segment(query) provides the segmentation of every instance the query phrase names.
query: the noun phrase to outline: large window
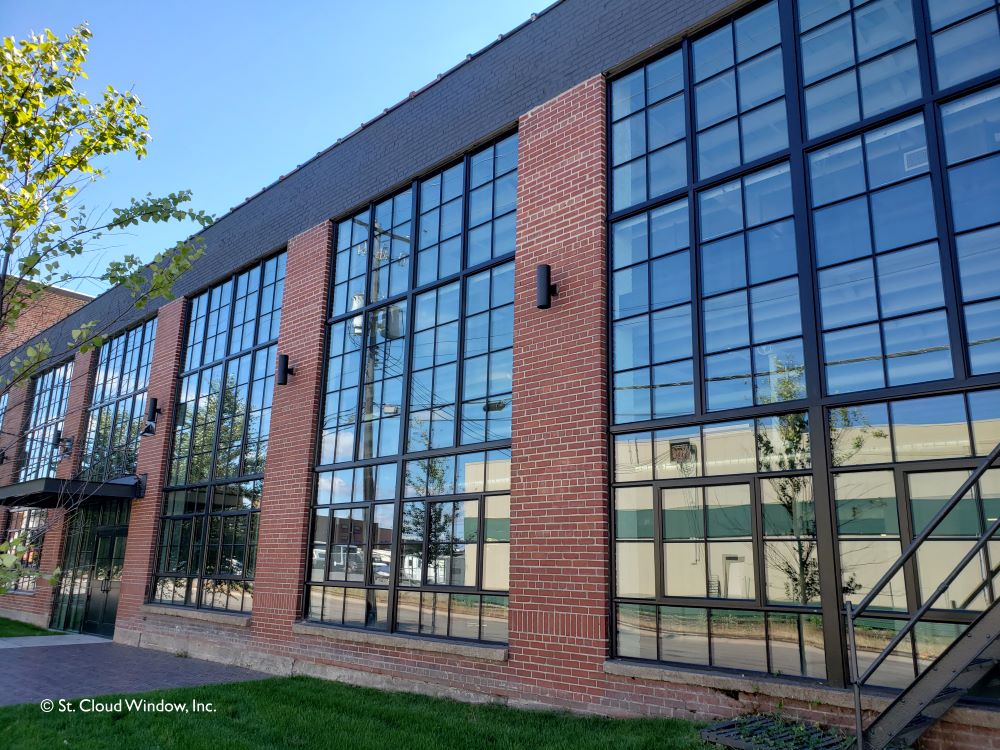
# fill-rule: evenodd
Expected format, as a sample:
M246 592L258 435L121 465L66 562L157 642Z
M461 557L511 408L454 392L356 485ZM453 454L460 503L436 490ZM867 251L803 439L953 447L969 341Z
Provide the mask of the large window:
M157 320L153 320L113 338L102 346L100 350L90 406L86 439L82 460L82 474L92 480L104 480L135 473L140 433L143 428L148 380Z
M513 263L517 169L517 136L513 134L337 224L325 391L307 589L307 618L323 623L483 641L506 641L507 563L513 331Z
M47 510L36 508L11 508L8 514L8 521L3 540L8 543L19 540L25 547L19 561L21 568L29 572L11 581L9 587L11 591L34 591L37 578L31 571L35 573L39 570L47 516Z
M24 436L24 452L20 475L20 482L54 476L63 450L61 440L73 370L72 361L41 374L35 379L30 414Z
M1000 29L997 0L778 0L753 5L610 81L609 232L612 431L616 466L613 489L615 651L619 656L844 681L841 623L843 600L860 598L999 439L1000 393ZM873 655L957 562L996 512L992 472L880 600L877 611L860 624ZM963 573L930 618L875 677L883 685L905 684L993 598L993 547Z
M619 435L615 439L613 512L616 566L616 649L621 656L815 677L826 676L819 602L819 582L809 426L807 414L795 412L776 416Z
M976 374L1000 372L1000 287L996 282L1000 267L1000 87L994 87L943 105L942 114L948 180L952 205L964 315L971 373Z
M236 611L251 611L261 492L269 431L276 351L283 293L285 258L283 253L254 266L191 300L186 352L177 407L167 488L163 502L153 602Z
M828 393L837 393L950 378L953 370L943 288L937 222L927 155L927 142L923 117L918 114L809 154L813 225Z

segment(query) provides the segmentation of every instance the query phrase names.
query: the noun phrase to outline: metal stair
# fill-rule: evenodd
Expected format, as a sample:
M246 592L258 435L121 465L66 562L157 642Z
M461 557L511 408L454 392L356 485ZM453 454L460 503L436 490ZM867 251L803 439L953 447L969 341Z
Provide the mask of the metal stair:
M902 554L857 605L845 603L845 617L848 640L848 659L855 706L855 739L843 738L839 746L834 735L817 727L800 724L791 732L789 722L779 717L746 717L712 726L702 732L703 738L724 746L757 750L783 750L790 747L854 747L858 750L892 750L910 747L958 701L1000 663L1000 597L984 611L912 682L865 729L863 720L861 694L862 688L897 647L907 638L968 565L980 558L980 551L991 541L999 541L1000 518L994 520L949 574L870 662L864 672L860 670L856 632L857 620L866 612L885 587L912 561L922 545L1000 457L1000 442L933 517ZM998 570L989 571L990 577L964 602L969 605L986 587Z
M863 723L861 704L861 689L898 645L904 641L968 565L976 560L987 543L994 539L1000 527L1000 517L991 524L954 568L862 672L858 665L858 651L855 629L857 619L864 613L889 582L914 558L922 545L1000 457L1000 442L935 515L899 558L856 606L847 601L845 608L848 640L849 665L855 702L856 745L859 750L879 750L910 747L993 668L1000 662L1000 600L994 602L955 640L865 729Z

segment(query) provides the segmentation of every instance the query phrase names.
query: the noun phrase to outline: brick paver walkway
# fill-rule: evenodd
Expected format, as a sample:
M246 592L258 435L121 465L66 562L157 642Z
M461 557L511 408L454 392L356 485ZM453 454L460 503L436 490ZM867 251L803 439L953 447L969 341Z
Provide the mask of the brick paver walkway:
M0 705L38 702L43 699L76 698L116 693L134 693L163 688L184 687L259 679L271 676L260 672L156 651L117 644L106 640L100 643L12 648L3 651L2 666L5 688L0 695ZM39 641L59 636L39 636Z

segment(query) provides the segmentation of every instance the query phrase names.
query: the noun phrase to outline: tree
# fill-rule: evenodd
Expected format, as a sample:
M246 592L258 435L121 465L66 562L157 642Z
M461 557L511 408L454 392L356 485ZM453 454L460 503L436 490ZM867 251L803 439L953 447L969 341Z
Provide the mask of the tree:
M93 250L103 238L119 235L140 224L191 220L204 228L213 221L205 212L187 207L192 194L184 189L162 197L132 198L129 205L99 212L89 210L80 200L87 185L105 176L105 161L116 154L144 158L150 141L149 124L137 96L129 90L121 92L108 85L95 103L81 90L92 31L83 23L61 39L48 29L17 42L14 37L4 37L0 52L0 320L2 326L13 327L28 305L42 294L46 287L82 278L63 269L63 262ZM106 284L124 287L140 309L156 298L171 299L174 283L202 253L200 239L192 237L157 255L149 265L132 253L112 262L96 277ZM54 350L51 341L37 341L12 358L0 374L0 395L74 351L85 351L99 346L118 320L88 320L73 331L67 349ZM0 548L0 593L24 572L12 561L27 540L15 539Z

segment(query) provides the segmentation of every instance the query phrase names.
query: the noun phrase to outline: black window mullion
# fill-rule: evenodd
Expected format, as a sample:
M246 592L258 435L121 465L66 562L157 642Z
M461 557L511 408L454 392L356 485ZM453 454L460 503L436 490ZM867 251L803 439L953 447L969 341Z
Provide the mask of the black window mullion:
M691 277L690 297L692 328L692 364L694 407L694 415L706 414L705 377L700 265L701 251L699 234L700 224L700 213L698 203L698 194L695 188L699 166L697 160L697 137L695 116L694 67L691 41L685 38L681 48L684 89L687 166L688 175L686 199L688 204L690 273ZM650 376L652 381L652 367Z

